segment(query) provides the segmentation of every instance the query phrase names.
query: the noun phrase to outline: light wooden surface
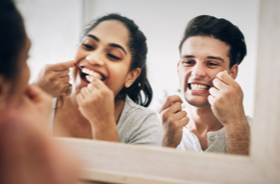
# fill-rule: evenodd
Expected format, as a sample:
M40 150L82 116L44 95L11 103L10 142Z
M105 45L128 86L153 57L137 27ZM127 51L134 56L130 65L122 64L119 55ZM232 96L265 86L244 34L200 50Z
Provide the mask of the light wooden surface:
M69 147L71 152L78 157L81 164L80 175L81 179L93 181L99 181L115 183L143 183L147 184L168 183L190 183L194 184L201 183L225 183L229 184L260 183L280 183L280 139L278 135L280 135L280 51L280 0L262 0L260 3L260 10L258 56L255 108L255 115L252 130L251 153L250 157L218 154L186 152L165 148L119 144L100 141L96 141L76 139L58 139L64 144Z

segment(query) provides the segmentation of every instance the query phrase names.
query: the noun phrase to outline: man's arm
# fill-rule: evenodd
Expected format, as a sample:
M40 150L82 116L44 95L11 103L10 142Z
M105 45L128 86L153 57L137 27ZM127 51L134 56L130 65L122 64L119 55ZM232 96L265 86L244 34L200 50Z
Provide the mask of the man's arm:
M235 122L229 122L225 127L226 147L226 153L232 154L249 155L250 134L250 131L248 123L245 116L242 120Z
M248 123L245 115L242 100L243 102L243 93L241 88L237 82L225 71L217 74L217 77L213 81L214 87L209 89L210 94L208 98L210 104L213 112L218 119L225 128L226 144L226 153L233 154L238 154L247 155L249 154L250 132Z

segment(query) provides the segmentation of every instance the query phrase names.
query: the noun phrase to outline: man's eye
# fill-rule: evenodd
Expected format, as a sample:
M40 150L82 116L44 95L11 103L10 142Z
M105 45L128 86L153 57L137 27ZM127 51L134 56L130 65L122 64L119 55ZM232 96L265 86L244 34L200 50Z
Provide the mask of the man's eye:
M83 47L86 49L90 50L94 49L91 45L85 44L83 44Z
M206 65L213 66L217 66L219 64L212 62L210 62Z
M120 58L112 54L108 54L108 58L109 57L116 60L120 60Z
M189 65L194 64L194 61L190 60L189 61L187 60L181 62L184 63L182 64Z

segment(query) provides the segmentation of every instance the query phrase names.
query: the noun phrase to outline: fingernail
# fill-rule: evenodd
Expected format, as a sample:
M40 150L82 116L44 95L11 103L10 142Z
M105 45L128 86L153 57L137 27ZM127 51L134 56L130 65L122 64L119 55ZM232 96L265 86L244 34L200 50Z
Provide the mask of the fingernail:
M90 82L94 80L94 77L89 75L88 76L87 74L86 79Z

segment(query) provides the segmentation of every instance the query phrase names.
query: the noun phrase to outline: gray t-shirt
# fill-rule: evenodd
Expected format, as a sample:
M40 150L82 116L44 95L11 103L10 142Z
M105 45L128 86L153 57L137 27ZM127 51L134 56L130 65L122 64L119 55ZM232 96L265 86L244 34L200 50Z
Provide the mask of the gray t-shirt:
M135 103L126 95L124 106L119 119L117 126L119 138L120 142L125 143L136 144L151 145L155 145L162 146L162 127L159 119L156 113L149 109L141 106ZM54 109L51 116L50 125L51 130L53 130L53 124L54 120L56 103L56 99L54 99L53 104Z
M225 136L225 129L224 127L220 129L220 130L207 133L207 142L208 146L205 152L209 152L226 153ZM188 150L192 151L203 152L199 140L195 134L191 132L185 127L183 127L183 132L182 139L180 143L177 147L178 150ZM248 115L247 117L247 121L249 125L250 127L252 123L252 117L251 119Z
M117 125L120 142L127 143L138 144L153 145L157 145L162 146L162 127L159 119L156 113L149 109L136 104L127 96L126 97L124 107Z

